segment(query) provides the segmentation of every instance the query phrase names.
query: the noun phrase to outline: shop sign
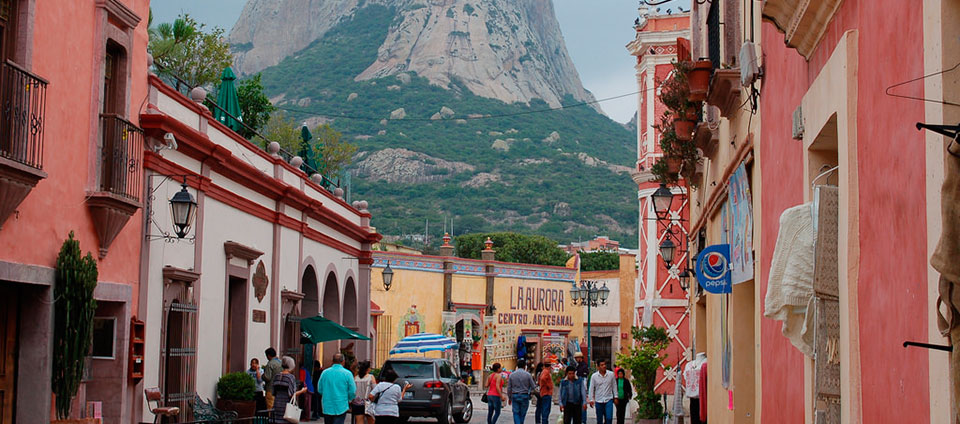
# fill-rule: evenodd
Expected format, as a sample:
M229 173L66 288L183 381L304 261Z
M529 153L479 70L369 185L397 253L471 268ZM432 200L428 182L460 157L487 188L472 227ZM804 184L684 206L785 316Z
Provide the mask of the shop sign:
M532 286L510 286L509 311L498 313L497 324L532 326L559 327L558 326L570 327L574 325L572 315L565 314L565 291L557 288L547 288Z
M697 258L696 265L696 272L698 282L703 289L710 293L717 294L732 293L732 286L730 260L730 244L718 244L709 246L702 250Z

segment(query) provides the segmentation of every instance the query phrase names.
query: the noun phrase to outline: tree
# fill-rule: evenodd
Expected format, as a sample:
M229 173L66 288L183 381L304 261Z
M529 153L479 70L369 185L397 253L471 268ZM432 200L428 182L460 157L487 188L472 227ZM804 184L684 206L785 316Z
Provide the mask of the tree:
M559 247L557 242L546 237L534 235L527 235L516 233L502 232L500 233L481 233L469 234L456 237L456 256L463 258L481 259L481 252L484 248L484 242L488 237L494 242L495 260L506 262L561 266L565 265L569 255Z
M581 263L581 271L595 271L618 270L620 265L619 258L619 253L611 251L606 251L586 252L580 251Z
M634 343L627 354L617 353L617 364L629 370L636 390L635 398L638 403L638 409L635 417L643 419L662 419L665 414L663 406L660 402L660 397L655 391L657 373L668 355L659 353L669 347L671 340L665 328L651 326L639 328L631 326L631 333ZM669 366L663 368L668 371Z
M187 14L182 14L172 23L162 23L149 29L150 41L147 49L153 57L159 75L177 77L191 87L214 85L218 81L223 70L232 64L233 58L229 50L229 44L225 41L223 28L215 27L207 33L204 24L197 22ZM176 89L181 89L181 83L177 80Z
M313 137L309 143L309 151L314 155L312 159L319 165L317 171L328 177L339 175L340 170L352 163L352 158L357 149L355 144L344 142L340 133L327 124L323 124L311 130ZM302 142L300 126L291 118L287 118L283 111L277 111L271 115L264 128L263 134L268 140L278 142L283 150L293 155L301 151Z
M244 124L250 127L254 130L259 131L264 128L271 115L276 109L265 94L261 79L261 73L257 74L240 82L238 89L238 93L239 103ZM252 139L255 135L249 130L245 128L240 132L246 139Z

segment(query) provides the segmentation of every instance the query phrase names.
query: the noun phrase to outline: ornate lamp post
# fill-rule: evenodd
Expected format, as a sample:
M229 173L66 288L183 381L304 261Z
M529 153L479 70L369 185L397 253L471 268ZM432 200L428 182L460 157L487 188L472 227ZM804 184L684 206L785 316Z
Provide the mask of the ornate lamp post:
M386 266L382 273L383 284L385 291L389 291L392 284L393 277L394 271L392 270L388 261Z
M610 289L605 284L601 287L599 282L590 280L583 280L579 286L574 285L570 290L570 294L573 304L587 307L587 349L586 360L589 367L591 356L591 347L592 343L591 334L591 309L601 304L605 304L609 296Z

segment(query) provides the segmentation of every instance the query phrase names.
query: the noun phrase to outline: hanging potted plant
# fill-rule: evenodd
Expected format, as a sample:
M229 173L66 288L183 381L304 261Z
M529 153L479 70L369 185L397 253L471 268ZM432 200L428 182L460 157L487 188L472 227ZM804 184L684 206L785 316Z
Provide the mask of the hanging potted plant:
M690 64L686 62L673 62L674 70L670 77L660 83L660 101L673 112L673 126L678 138L682 140L690 140L697 120L697 111L701 105L700 101L692 101L691 96L691 89L688 74L691 70Z
M709 82L713 67L711 60L700 60L693 63L687 77L689 83L690 101L704 101L709 87Z
M634 422L638 424L660 424L666 415L664 406L660 401L660 395L655 392L657 372L662 367L665 371L669 370L670 366L664 366L663 361L667 358L667 354L661 354L670 344L671 340L665 328L651 326L641 328L631 327L631 333L634 343L627 354L617 353L617 364L629 370L636 392L635 399L638 403L638 407L634 414Z
M222 411L233 411L237 413L239 418L255 417L256 409L256 401L254 400L256 384L253 378L245 372L234 372L222 376L217 383L217 397L216 408Z

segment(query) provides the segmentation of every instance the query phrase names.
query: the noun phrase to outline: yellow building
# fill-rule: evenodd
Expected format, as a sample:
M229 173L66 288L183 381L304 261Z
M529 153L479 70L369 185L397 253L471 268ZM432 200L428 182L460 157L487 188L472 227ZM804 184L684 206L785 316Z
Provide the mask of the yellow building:
M515 367L518 337L522 336L526 339L529 363L535 363L554 356L564 358L569 341L579 343L583 338L584 309L569 300L569 292L576 278L576 270L562 267L498 262L493 260L494 250L483 251L483 261L453 257L453 246L441 247L441 256L429 256L395 252L374 252L371 283L372 316L375 338L374 365L378 366L389 357L389 349L403 337L420 332L440 333L470 343L471 358L477 359L477 350L484 370L497 361L509 369ZM383 284L383 271L388 263L394 275L388 291Z

